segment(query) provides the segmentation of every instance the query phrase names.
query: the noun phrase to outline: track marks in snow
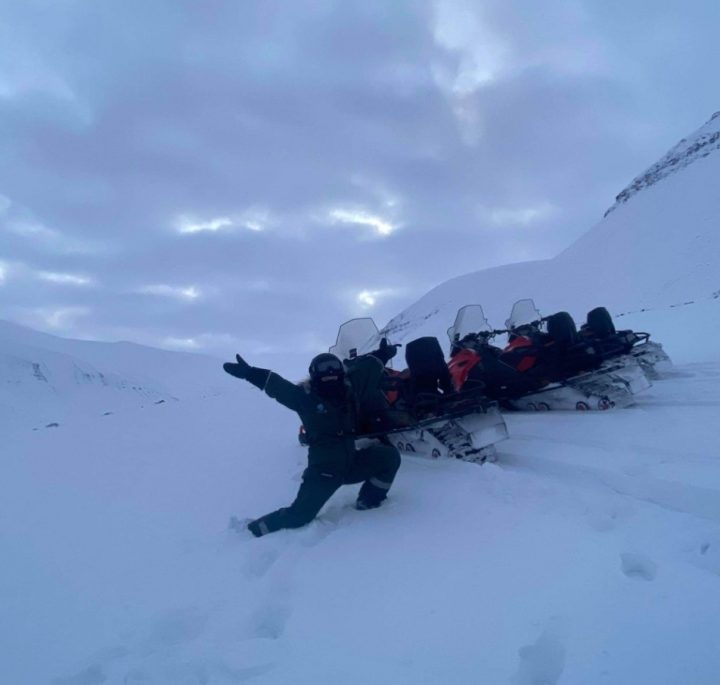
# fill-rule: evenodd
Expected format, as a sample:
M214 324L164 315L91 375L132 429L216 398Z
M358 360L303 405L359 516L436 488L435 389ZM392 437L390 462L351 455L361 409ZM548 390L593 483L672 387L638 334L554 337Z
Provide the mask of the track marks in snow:
M177 609L158 618L150 628L147 635L131 646L108 651L105 658L96 658L92 664L72 676L54 679L53 685L204 685L215 684L222 685L249 681L276 668L280 652L267 646L282 636L290 607L281 593L261 600L244 620L244 625L239 626L234 613L238 607L233 605L215 615L206 614L193 609Z
M121 681L123 685L207 685L211 682L209 674L204 664L200 663L175 663L159 667L134 668L126 673Z
M646 581L651 581L655 579L658 569L658 565L646 556L638 553L620 553L621 571L629 578L640 579Z
M283 636L287 622L292 613L291 593L289 588L275 588L268 592L261 602L251 613L249 623L249 639L269 639L276 640Z
M717 490L646 476L642 472L629 474L616 472L597 466L570 463L547 458L507 452L502 455L500 467L516 470L530 471L544 478L553 478L592 488L600 486L634 499L656 505L668 510L720 522L720 498Z
M598 510L589 511L586 516L586 520L592 529L602 533L616 530L634 515L635 509L631 503L627 501L623 502L621 498L617 497L618 502L614 502L610 505L604 505Z
M512 685L556 685L562 676L565 667L566 653L564 642L561 638L561 632L557 625L544 631L534 643L521 647L518 652L519 658L518 670L511 681Z
M295 576L298 565L333 533L351 522L353 512L341 505L328 508L318 519L302 530L281 532L261 539L232 533L219 548L222 558L219 563L238 570L236 587L230 586L223 599L202 611L194 607L180 607L162 614L149 623L145 635L116 650L107 650L104 657L96 656L81 670L70 676L57 679L52 685L195 685L240 683L250 681L276 668L287 648L284 638L288 623L294 611Z
M107 681L102 681L107 685L227 685L247 682L274 669L276 657L267 655L255 655L244 653L230 645L221 653L215 645L206 642L192 653L175 652L171 653L155 653L136 660L132 666L115 669ZM241 652L235 655L235 651Z
M684 407L711 408L720 407L720 401L706 400L680 400L676 401L648 400L644 405L645 409L650 406L655 407Z
M348 525L348 521L342 519L353 514L349 509L336 506L329 507L325 510L301 533L299 542L302 546L311 548L319 545L340 528Z
M53 681L53 685L100 685L106 682L106 675L100 665L95 664L88 667L73 676L58 678Z
M691 461L713 463L718 460L708 453L698 452L684 447L680 454L677 449L670 449L658 446L650 446L634 442L625 442L613 444L607 440L584 438L580 440L568 437L558 438L542 434L535 434L517 431L513 431L510 437L514 440L542 444L568 445L585 450L595 449L601 454L613 453L630 454L652 457L664 457L659 463L666 463L676 461L686 462Z
M706 540L697 546L694 546L689 556L690 563L720 579L720 535L710 540Z
M270 569L280 556L277 550L270 548L266 549L253 550L243 561L241 567L243 576L248 580L256 580L262 578ZM252 541L248 540L249 544Z
M159 619L152 628L147 643L153 649L178 645L195 639L202 634L207 623L207 615L193 608L183 608L170 611Z
M275 537L263 538L259 540L243 533L239 535L235 531L230 531L228 537L232 545L240 539L243 544L244 558L241 563L242 575L249 581L262 579L272 568L281 556L280 545ZM320 544L341 526L343 516L349 513L340 507L330 507L304 529L283 534L293 536L293 542L300 547L312 548Z
M255 560L250 574L241 573L236 586L230 586L220 600L203 610L193 607L180 607L163 613L148 623L144 634L131 639L127 644L90 659L90 664L71 676L57 678L51 685L221 685L246 682L275 669L283 651L269 646L280 641L292 611L292 582L283 568L272 574L269 570L280 555L273 548L258 551L255 538L243 539L242 546ZM231 560L225 559L222 563L232 564Z
M283 636L287 622L293 611L293 576L295 567L305 554L307 548L314 548L321 544L340 527L344 527L343 519L349 512L342 507L335 506L327 509L316 519L302 530L277 533L275 538L243 539L243 550L247 555L243 565L245 577L249 580L260 584L259 600L250 613L247 622L245 640L264 639L277 640ZM262 544L267 544L267 549L257 549Z

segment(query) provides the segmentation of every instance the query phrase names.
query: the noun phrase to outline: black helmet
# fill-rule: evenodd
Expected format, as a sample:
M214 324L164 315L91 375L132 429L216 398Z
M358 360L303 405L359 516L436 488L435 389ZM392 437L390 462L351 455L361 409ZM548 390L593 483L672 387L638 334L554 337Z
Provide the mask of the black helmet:
M345 374L344 367L340 359L334 355L329 353L324 353L315 357L310 363L309 370L311 385L314 391L321 395L338 397L344 393L345 383Z
M309 372L311 380L318 380L330 376L344 376L344 367L340 359L335 355L328 353L323 353L314 357L309 366Z

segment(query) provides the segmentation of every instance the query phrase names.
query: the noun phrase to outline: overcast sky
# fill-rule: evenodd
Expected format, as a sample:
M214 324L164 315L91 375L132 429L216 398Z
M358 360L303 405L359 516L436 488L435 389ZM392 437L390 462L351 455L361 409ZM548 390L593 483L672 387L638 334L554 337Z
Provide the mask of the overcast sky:
M456 275L504 263L554 256L599 220L620 189L719 108L717 28L720 24L720 2L645 0L447 0L285 0L161 0L0 0L0 317L64 336L133 341L224 356L236 350L249 356L289 350L310 355L332 343L339 323L358 315L373 315L381 325L436 284Z

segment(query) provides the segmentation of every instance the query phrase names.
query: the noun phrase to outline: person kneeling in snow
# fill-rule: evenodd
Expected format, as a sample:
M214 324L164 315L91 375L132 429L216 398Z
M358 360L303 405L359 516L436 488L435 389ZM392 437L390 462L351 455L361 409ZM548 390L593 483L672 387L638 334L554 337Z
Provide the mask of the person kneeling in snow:
M236 354L236 363L226 363L222 366L227 373L250 382L281 404L298 413L305 428L309 447L308 462L296 499L292 504L248 523L247 528L257 537L285 528L299 528L312 521L326 502L342 484L362 483L356 502L356 508L362 510L378 507L385 499L400 466L401 458L395 447L383 443L356 450L355 441L362 414L366 417L379 408L383 401L379 385L384 369L381 361L371 356L363 356L348 362L347 369L335 355L324 353L315 357L309 366L310 383L296 385L269 370L253 367Z

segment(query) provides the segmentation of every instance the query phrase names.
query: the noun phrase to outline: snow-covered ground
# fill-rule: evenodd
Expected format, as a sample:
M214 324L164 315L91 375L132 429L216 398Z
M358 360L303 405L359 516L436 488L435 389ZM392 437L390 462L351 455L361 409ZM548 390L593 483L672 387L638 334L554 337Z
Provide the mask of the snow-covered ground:
M305 452L297 446L295 416L240 382L236 402L220 396L132 409L103 418L82 416L59 427L34 432L19 428L3 435L3 475L0 491L1 553L0 682L34 685L257 683L620 683L715 684L720 667L720 452L717 448L720 364L686 364L652 388L635 408L615 412L508 415L512 438L500 446L500 463L487 466L406 458L387 507L362 513L351 508L355 487L340 490L317 521L301 531L284 531L258 540L224 532L228 514L259 515L292 499L302 468Z

